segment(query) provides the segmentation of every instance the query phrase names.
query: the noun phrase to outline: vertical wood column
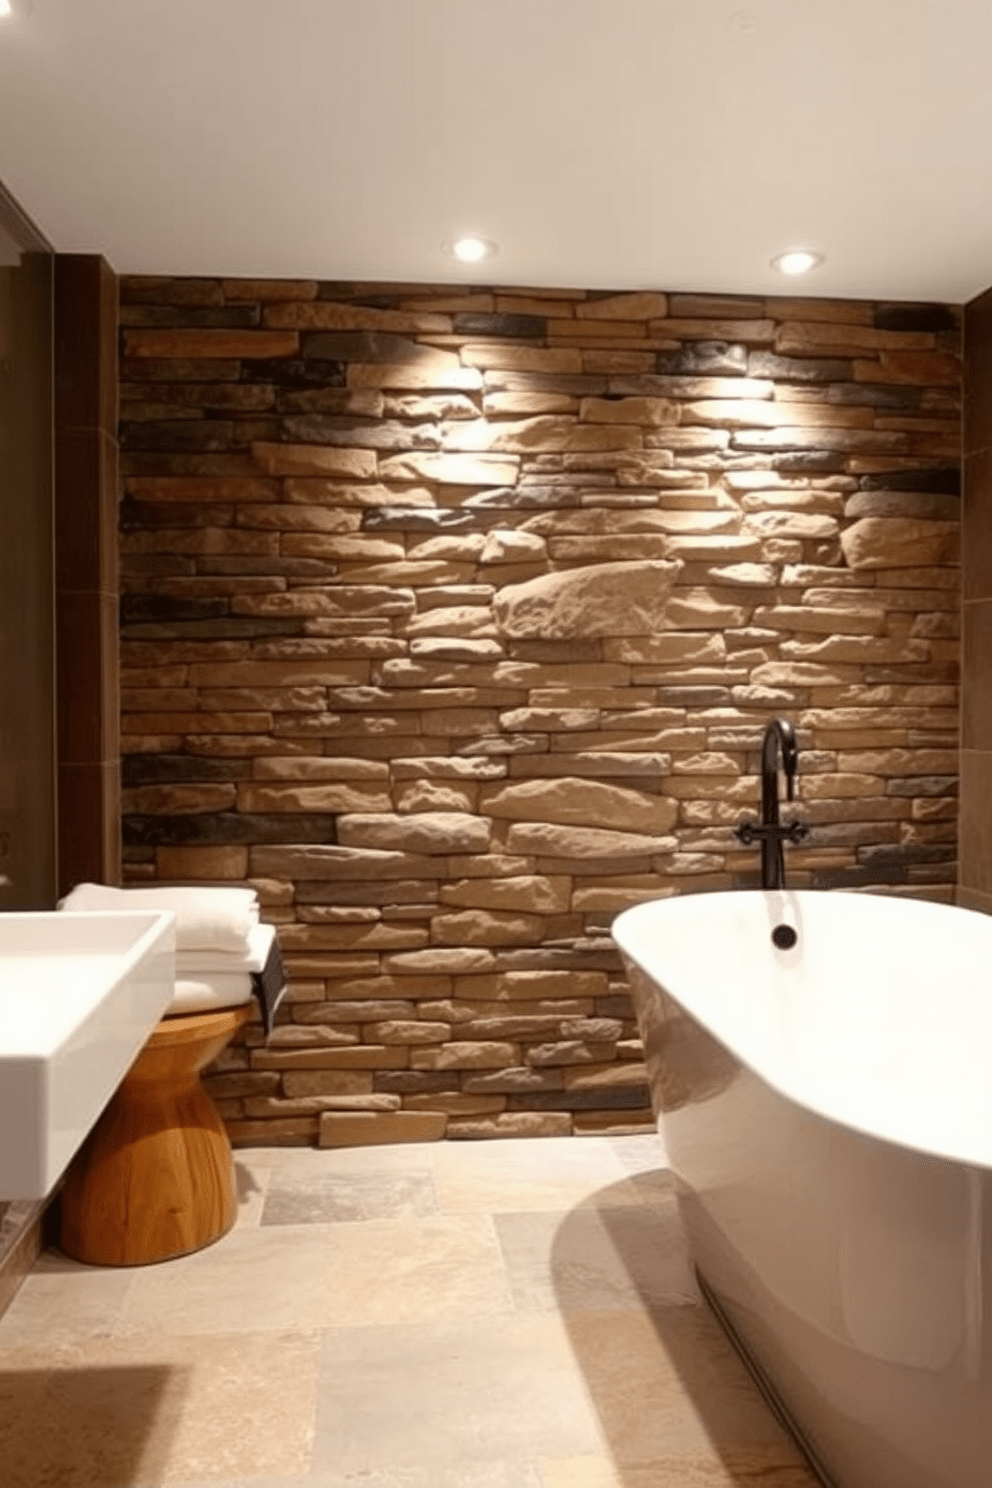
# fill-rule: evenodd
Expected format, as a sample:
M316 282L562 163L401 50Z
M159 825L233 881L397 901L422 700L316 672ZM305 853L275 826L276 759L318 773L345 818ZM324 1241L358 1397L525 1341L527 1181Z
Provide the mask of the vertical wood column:
M119 662L117 520L117 279L109 264L99 255L57 255L55 266L55 505L59 880L60 895L80 880L120 883Z

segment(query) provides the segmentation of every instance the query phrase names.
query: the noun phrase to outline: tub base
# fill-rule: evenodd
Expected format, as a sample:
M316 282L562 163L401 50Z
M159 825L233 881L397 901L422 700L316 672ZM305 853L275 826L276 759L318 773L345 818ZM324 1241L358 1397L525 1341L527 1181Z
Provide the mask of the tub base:
M715 1292L697 1266L694 1270L697 1282L704 1299L757 1386L767 1404L800 1451L808 1467L823 1488L842 1488L835 1478L830 1475L814 1448L781 1398L771 1380L720 1303Z

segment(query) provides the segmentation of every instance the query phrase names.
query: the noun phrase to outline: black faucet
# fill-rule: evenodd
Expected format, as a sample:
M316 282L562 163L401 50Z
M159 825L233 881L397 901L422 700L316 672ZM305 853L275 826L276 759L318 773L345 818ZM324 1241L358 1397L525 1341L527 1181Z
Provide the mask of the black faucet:
M809 827L795 819L786 825L780 825L778 789L779 755L785 775L788 801L794 800L796 776L798 772L798 747L794 726L787 719L775 719L766 729L762 745L762 778L761 823L745 820L735 828L735 835L745 846L760 840L761 848L761 888L766 889L785 889L784 858L782 844L786 840L796 844L808 834Z

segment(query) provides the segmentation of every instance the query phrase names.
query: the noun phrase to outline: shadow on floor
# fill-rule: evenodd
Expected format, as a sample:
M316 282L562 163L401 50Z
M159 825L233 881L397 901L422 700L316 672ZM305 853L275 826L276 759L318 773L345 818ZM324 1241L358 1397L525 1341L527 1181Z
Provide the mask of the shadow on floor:
M673 1174L662 1171L638 1175L638 1183L651 1199L638 1209L608 1201L611 1189L601 1190L598 1216L629 1285L629 1306L599 1311L594 1301L577 1306L574 1261L590 1211L576 1208L562 1220L552 1252L552 1274L560 1310L611 1453L615 1488L681 1488L687 1481L702 1488L753 1488L757 1480L781 1488L817 1488L818 1481L771 1411L701 1296L694 1279L681 1223Z
M0 1480L5 1488L108 1488L159 1480L166 1465L170 1441L186 1390L188 1370L158 1366L72 1367L55 1363L43 1369L0 1369Z

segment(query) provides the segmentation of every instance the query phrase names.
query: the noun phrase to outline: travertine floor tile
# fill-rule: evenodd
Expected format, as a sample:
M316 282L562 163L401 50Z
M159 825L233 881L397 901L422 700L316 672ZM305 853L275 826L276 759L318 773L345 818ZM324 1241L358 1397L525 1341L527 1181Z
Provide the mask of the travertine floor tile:
M206 1483L202 1481L169 1484L171 1488L543 1488L536 1466L524 1463L484 1462L480 1463L462 1463L450 1469L442 1466L359 1469L352 1471L316 1471L303 1477L284 1478L242 1478Z
M438 1207L432 1170L426 1166L408 1171L376 1170L364 1172L336 1167L329 1171L316 1171L298 1167L272 1172L260 1220L263 1225L303 1224L370 1220L408 1216L419 1217L437 1214Z
M136 1270L118 1319L119 1331L129 1334L200 1334L274 1331L321 1326L314 1316L325 1290L327 1253L321 1229L312 1225L284 1229L262 1228L231 1231L217 1243L190 1256Z
M116 1329L136 1271L130 1268L101 1268L84 1265L67 1257L57 1250L44 1251L32 1271L25 1279L0 1322L0 1349L36 1343L53 1344L79 1338L113 1335Z
M722 1452L744 1448L784 1448L787 1438L761 1398L747 1372L707 1309L702 1305L612 1313L565 1313L564 1320L612 1458L620 1464L640 1465L661 1459L708 1453L713 1445Z
M611 1459L599 1457L581 1457L542 1462L540 1466L542 1488L816 1488L816 1480L787 1444L783 1447L733 1449L723 1457L714 1450L692 1456L664 1457L647 1464L621 1466Z
M266 1194L273 1170L270 1164L253 1161L251 1157L236 1153L234 1167L238 1206L235 1228L253 1228L259 1225Z
M430 1324L445 1319L484 1317L513 1312L513 1303L500 1247L490 1216L436 1216L415 1221L401 1219L335 1226L327 1238L327 1277L320 1317L323 1322L338 1326L423 1323Z
M637 1204L641 1201L633 1183L607 1139L544 1138L507 1140L486 1145L496 1149L480 1163L475 1143L438 1143L433 1159L439 1206L445 1212L522 1212L540 1210L565 1210L577 1206L600 1207Z
M669 1164L664 1140L658 1132L653 1134L618 1136L606 1139L626 1171L632 1173L666 1169Z
M4 1488L127 1488L187 1480L213 1482L245 1475L302 1475L310 1466L319 1334L298 1332L288 1335L107 1340L7 1351L0 1357L0 1455Z
M642 1302L673 1305L699 1303L699 1293L688 1263L677 1208L671 1200L665 1206L574 1210L564 1215L548 1212L496 1215L495 1222L506 1261L516 1306L522 1311L606 1311L637 1308Z
M314 1455L314 1469L339 1471L391 1467L445 1467L490 1461L532 1462L538 1457L602 1451L598 1421L567 1336L557 1318L533 1315L409 1327L329 1330L326 1334Z

